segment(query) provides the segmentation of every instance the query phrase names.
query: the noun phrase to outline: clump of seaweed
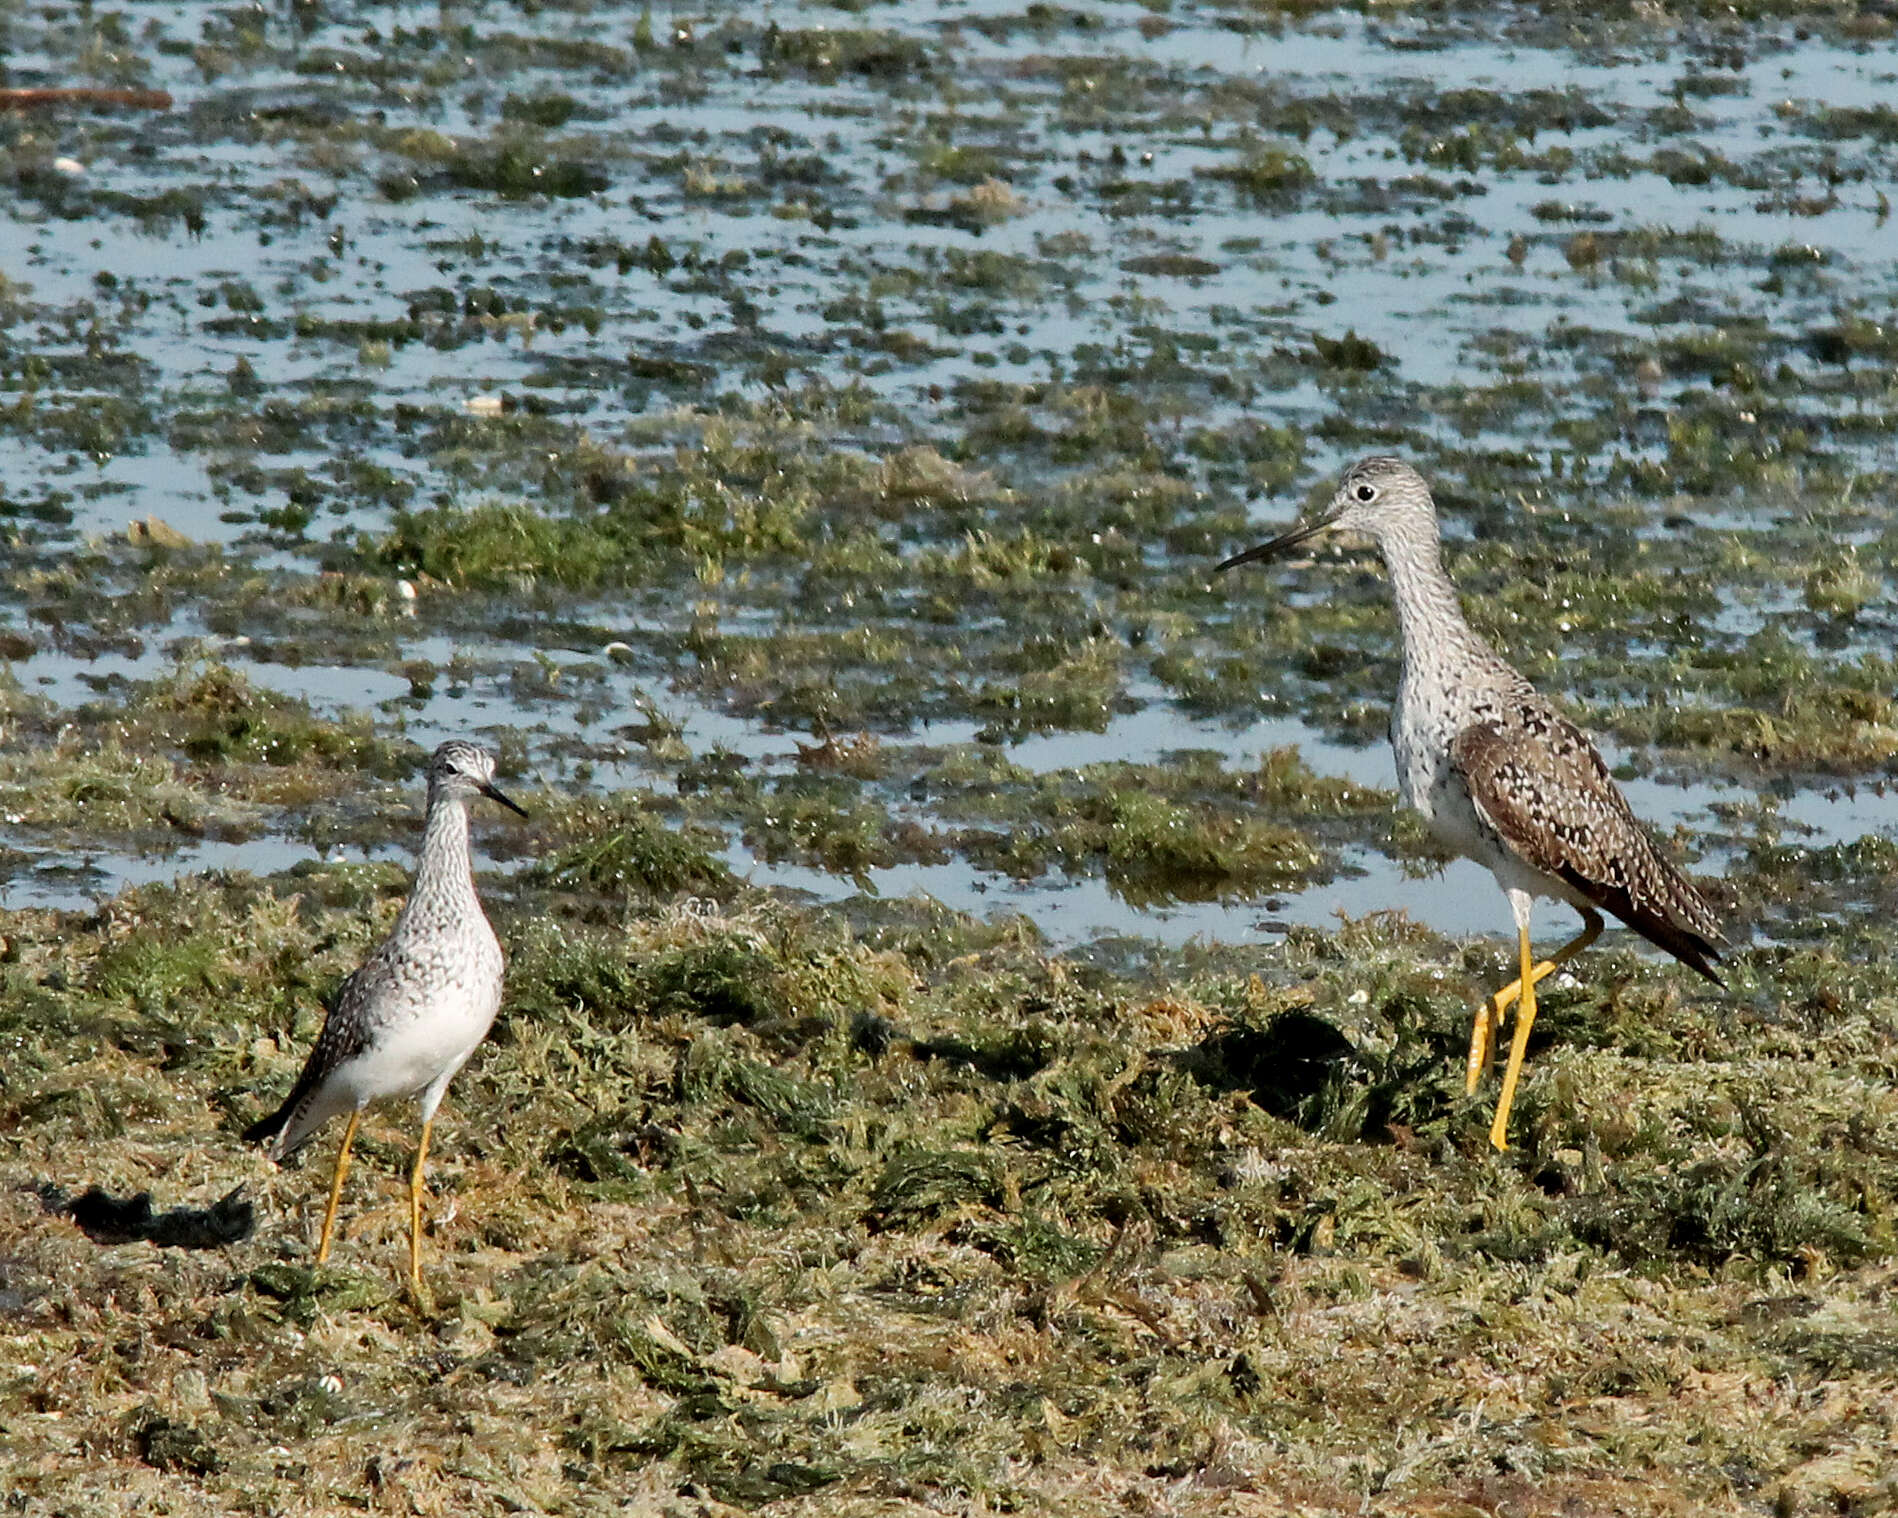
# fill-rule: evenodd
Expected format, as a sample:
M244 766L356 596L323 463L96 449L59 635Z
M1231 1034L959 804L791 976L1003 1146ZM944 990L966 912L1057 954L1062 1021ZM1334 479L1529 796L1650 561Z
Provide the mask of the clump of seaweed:
M365 1276L306 1271L302 1188L223 1141L287 1075L324 987L387 922L403 872L350 866L129 891L100 914L4 913L0 1027L14 1051L0 1105L14 1174L59 1184L82 1152L86 1184L127 1193L158 1156L180 1205L211 1201L248 1176L259 1233L220 1252L247 1274L118 1245L108 1279L99 1247L25 1208L2 1223L11 1332L47 1372L0 1388L9 1419L30 1401L152 1437L128 1440L135 1489L188 1479L213 1503L287 1484L274 1449L291 1448L335 1490L374 1493L351 1429L366 1408L417 1429L417 1482L447 1494L471 1489L428 1449L454 1435L429 1377L397 1374L385 1346L425 1329L493 1447L519 1459L557 1448L556 1474L524 1480L535 1501L643 1482L816 1511L839 1486L885 1491L892 1451L923 1489L975 1480L1028 1437L1052 1459L1019 1493L1058 1494L1073 1438L1138 1483L1157 1457L1203 1469L1207 1438L1300 1441L1289 1480L1322 1483L1337 1429L1392 1463L1448 1378L1445 1342L1513 1395L1543 1395L1553 1376L1641 1409L1656 1429L1698 1417L1695 1448L1790 1473L1809 1424L1791 1392L1768 1434L1719 1420L1720 1392L1672 1373L1679 1320L1701 1322L1695 1355L1729 1368L1797 1363L1869 1388L1898 1178L1880 1060L1887 973L1828 955L1739 955L1730 999L1697 992L1627 947L1602 948L1547 988L1514 1152L1489 1156L1486 1105L1461 1091L1470 1008L1501 967L1500 950L1456 951L1398 918L1375 918L1245 951L1199 946L1120 972L1050 954L1032 938L892 906L862 931L734 884L717 906L646 880L608 920L544 879L488 888L512 961L505 1017L458 1085L436 1172L439 1315L426 1326ZM397 1194L409 1146L371 1118L347 1210L367 1252L403 1246ZM79 1357L42 1354L72 1324L121 1330L127 1283L143 1283L141 1375L101 1385ZM1293 807L1355 805L1281 757L1222 779ZM966 1393L1010 1347L1035 1344L1029 1391L969 1409ZM1618 1488L1636 1477L1606 1435L1581 1433ZM1465 1490L1448 1453L1420 1481ZM1785 1298L1810 1303L1791 1319L1746 1304ZM44 1419L19 1423L30 1450L50 1449ZM1132 1354L1152 1369L1139 1383L1116 1372ZM1365 1364L1394 1372L1364 1396ZM154 1327L211 1323L209 1338Z
M631 893L655 897L728 895L734 886L731 871L715 851L722 840L701 829L682 828L655 813L648 799L625 794L600 802L564 807L552 822L555 839L568 838L534 861L527 878L550 889L616 895Z

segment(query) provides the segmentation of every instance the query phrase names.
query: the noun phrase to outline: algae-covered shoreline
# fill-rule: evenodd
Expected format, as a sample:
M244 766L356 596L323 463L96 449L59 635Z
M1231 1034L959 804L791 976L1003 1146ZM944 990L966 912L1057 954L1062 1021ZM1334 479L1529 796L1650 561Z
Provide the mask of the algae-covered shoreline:
M316 997L385 924L404 884L394 869L333 866L128 891L95 915L9 914L7 949L9 1172L209 1205L242 1179L261 1216L253 1239L207 1253L96 1244L22 1188L8 1202L7 1468L29 1510L118 1512L130 1501L321 1510L393 1501L452 1510L907 1510L1434 1511L1743 1511L1876 1498L1888 1442L1892 971L1850 961L1870 943L1743 958L1729 996L1701 995L1624 949L1543 1000L1552 1037L1519 1101L1515 1150L1489 1156L1486 1103L1461 1096L1469 1001L1504 959L1377 918L1330 935L1297 932L1278 950L1194 948L1118 974L1040 951L1027 931L897 902L854 924L757 900L576 910L570 886L505 896L494 911L514 955L508 1011L440 1123L428 1318L397 1297L410 1124L396 1112L368 1125L337 1263L307 1266L322 1164L278 1174L238 1148L236 1130L279 1095L315 1025Z
M165 89L173 106L0 113L0 1492L20 1512L1875 1512L1890 1504L1894 1139L1892 488L1891 21L1862 7L1298 8L886 4L650 12L610 5L0 8L1 86ZM1227 584L1208 573L1369 450L1404 453L1433 479L1472 619L1602 740L1639 807L1711 886L1741 948L1719 992L1615 934L1546 993L1511 1153L1491 1158L1460 1068L1473 998L1507 977L1503 905L1480 870L1442 863L1395 804L1382 740L1396 632L1376 565L1346 552ZM492 745L535 820L476 830L484 896L513 960L508 1008L438 1126L427 1317L397 1298L407 1114L370 1123L335 1270L308 1270L321 1164L277 1174L235 1139L292 1078L327 991L389 923L411 867L421 757L463 733ZM242 1183L257 1231L211 1251L94 1241L47 1201L86 1190L207 1207Z

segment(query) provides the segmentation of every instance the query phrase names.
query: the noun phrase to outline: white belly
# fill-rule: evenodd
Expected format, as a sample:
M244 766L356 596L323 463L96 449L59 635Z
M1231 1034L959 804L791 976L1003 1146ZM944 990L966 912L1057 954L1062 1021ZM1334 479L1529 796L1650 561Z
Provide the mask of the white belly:
M338 1066L332 1077L340 1111L379 1100L433 1091L435 1103L448 1083L484 1039L498 1010L499 993L474 997L463 991L443 996L378 1029L370 1048ZM432 1116L433 1104L425 1100L425 1116Z

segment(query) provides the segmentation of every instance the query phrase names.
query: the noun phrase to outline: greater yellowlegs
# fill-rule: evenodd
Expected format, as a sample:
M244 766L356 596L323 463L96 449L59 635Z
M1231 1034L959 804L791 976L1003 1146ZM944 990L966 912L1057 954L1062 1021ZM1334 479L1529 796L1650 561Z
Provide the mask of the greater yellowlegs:
M245 1131L246 1141L273 1139L269 1155L278 1162L307 1142L332 1116L349 1114L337 1157L316 1258L326 1264L353 1140L364 1108L380 1099L418 1094L422 1127L410 1179L410 1284L418 1299L424 1296L420 1267L423 1176L433 1119L449 1083L485 1037L500 1006L504 964L501 948L476 896L471 866L467 801L479 793L525 816L526 812L493 785L494 758L472 742L450 741L437 748L428 765L426 818L414 886L388 936L340 986L300 1077L280 1108Z
M1313 519L1218 565L1219 571L1262 560L1327 531L1358 532L1374 540L1390 573L1402 640L1402 671L1390 728L1401 794L1445 845L1487 867L1508 897L1519 935L1520 976L1477 1009L1465 1084L1472 1095L1493 1054L1504 1015L1512 1002L1518 1006L1514 1037L1490 1141L1506 1149L1508 1120L1536 1007L1535 986L1596 940L1609 913L1710 980L1723 941L1714 913L1695 885L1666 858L1634 815L1589 738L1542 697L1468 626L1441 562L1438 520L1430 488L1418 473L1396 457L1369 457L1350 467L1327 507ZM1538 964L1530 950L1530 913L1536 896L1566 901L1582 914L1583 932Z

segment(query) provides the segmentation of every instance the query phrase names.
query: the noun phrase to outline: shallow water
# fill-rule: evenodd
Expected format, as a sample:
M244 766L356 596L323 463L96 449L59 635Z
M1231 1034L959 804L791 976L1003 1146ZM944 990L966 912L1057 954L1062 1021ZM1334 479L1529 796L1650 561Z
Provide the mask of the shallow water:
M1380 586L1330 555L1205 593L1206 567L1239 531L1279 525L1351 455L1395 447L1433 468L1463 575L1513 654L1601 723L1639 811L1718 869L1735 856L1720 809L1766 796L1817 845L1891 831L1890 753L1740 755L1638 727L1652 694L1713 711L1771 699L1740 687L1762 635L1880 679L1891 577L1892 402L1878 334L1898 309L1885 110L1898 64L1888 35L1704 19L1543 23L1532 12L1274 16L1215 4L1019 10L1001 3L731 8L653 17L647 44L635 8L329 7L299 17L198 5L138 13L123 44L29 11L6 11L9 85L128 80L173 92L172 110L0 118L11 196L0 207L4 517L15 565L0 590L15 679L58 716L209 657L330 714L353 709L422 746L465 731L504 741L533 782L672 792L684 753L738 755L761 782L795 775L814 727L781 685L885 687L917 669L919 697L869 717L898 778L862 786L898 819L939 820L902 788L930 753L990 745L1031 775L1208 749L1236 770L1291 745L1321 774L1388 789L1381 709L1395 671ZM800 578L809 557L862 522L820 498L794 550L602 592L561 590L546 570L416 603L414 617L285 610L327 570L395 582L374 551L403 507L523 502L557 517L607 511L570 477L587 446L621 449L638 481L701 445L711 424L778 406L810 453L876 457L927 444L994 487L965 511L933 496L875 525L899 568L854 605L828 604ZM1502 905L1472 866L1411 880L1372 828L1336 845L1326 877L1300 893L1135 908L1099 874L1014 881L960 859L838 875L747 847L743 819L698 800L741 874L820 897L921 891L970 912L1023 912L1061 944L1106 933L1232 939L1394 907L1445 933L1496 932ZM1184 483L1175 535L1135 542L1124 567L1009 598L921 574L925 553L1050 512L1048 534L1086 537L1085 489L1118 466ZM254 841L163 849L0 828L26 862L0 888L6 904L78 902L175 869L281 869L300 849L293 816ZM1001 724L975 695L1020 677L1006 662L1045 614L1057 642L1099 623L1115 650L1108 698L1089 713ZM281 594L146 596L153 557L123 543L127 523L154 516ZM709 676L693 641L704 627L767 653L792 632L874 633L896 654L828 654L779 685ZM1866 580L1857 615L1826 614L1808 577L1843 542ZM1573 572L1607 605L1538 603L1523 576ZM1251 689L1168 674L1161 655L1257 669ZM1119 430L1059 432L1095 392L1131 406ZM600 187L548 195L496 163L507 154ZM863 396L853 420L802 420L802 394ZM655 710L677 729L665 751L623 733ZM1011 405L1055 440L983 431ZM914 608L962 593L960 626L929 625ZM76 563L87 580L52 606L46 578ZM1652 574L1636 623L1619 573Z

